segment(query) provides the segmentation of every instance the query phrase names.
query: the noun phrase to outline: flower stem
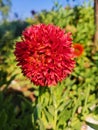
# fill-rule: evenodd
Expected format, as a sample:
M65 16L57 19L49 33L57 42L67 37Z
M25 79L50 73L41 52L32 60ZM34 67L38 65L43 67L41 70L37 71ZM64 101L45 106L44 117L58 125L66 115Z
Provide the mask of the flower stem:
M53 88L50 88L50 95L52 98L54 109L54 119L53 126L54 130L57 130L57 107L56 98L53 93L53 89L52 91Z

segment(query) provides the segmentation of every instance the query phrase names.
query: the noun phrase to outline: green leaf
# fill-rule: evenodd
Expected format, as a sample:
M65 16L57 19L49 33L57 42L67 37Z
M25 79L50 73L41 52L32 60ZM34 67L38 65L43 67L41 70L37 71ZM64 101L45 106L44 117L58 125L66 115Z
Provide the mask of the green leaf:
M52 105L51 104L48 108L49 113L52 115L53 115L55 110L54 111L54 106Z
M39 118L38 123L40 127L40 130L46 130L42 120L40 119Z
M7 116L5 111L3 110L0 114L0 127L4 128L2 127L5 126L7 121Z
M63 112L62 110L58 116L58 125L63 125L67 122L66 121L70 119L71 115L71 110L64 109Z
M44 111L46 118L48 121L48 122L52 122L53 120L53 118L54 114L50 114L49 110L48 112L47 109L44 109Z
M98 130L98 124L94 124L89 122L86 122L87 124L88 125L92 128L96 130Z

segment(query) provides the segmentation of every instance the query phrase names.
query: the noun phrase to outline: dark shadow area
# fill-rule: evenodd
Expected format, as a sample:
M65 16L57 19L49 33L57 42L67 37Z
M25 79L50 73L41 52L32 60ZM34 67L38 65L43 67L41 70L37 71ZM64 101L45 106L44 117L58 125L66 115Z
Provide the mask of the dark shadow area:
M32 115L33 111L32 102L28 99L25 97L24 96L21 92L16 91L12 89L5 89L7 90L0 91L0 130L34 130L33 124L32 121Z
M7 33L5 32L9 32L10 31L13 35L11 36L16 37L17 37L21 35L21 33L24 29L25 28L29 25L27 22L19 20L16 21L9 22L5 22L0 25L0 38L1 38Z

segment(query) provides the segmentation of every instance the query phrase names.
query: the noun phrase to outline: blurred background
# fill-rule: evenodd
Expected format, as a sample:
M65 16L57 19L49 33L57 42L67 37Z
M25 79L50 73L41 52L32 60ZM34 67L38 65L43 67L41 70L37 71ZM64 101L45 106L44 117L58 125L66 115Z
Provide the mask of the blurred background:
M89 130L91 126L93 129L98 130L98 0L37 0L0 0L0 126L0 130L33 130L31 129L40 130L49 129L46 124L41 122L35 126L35 122L38 118L34 115L34 111L33 107L35 99L38 95L38 88L26 78L22 74L20 69L17 65L14 54L15 43L20 40L22 32L25 28L31 25L42 23L49 24L53 24L60 27L68 32L72 32L73 41L73 45L77 44L84 49L82 51L77 48L81 53L77 55L76 62L76 66L73 73L64 81L60 84L57 85L63 85L68 92L62 103L68 102L66 109L61 115L61 117L58 116L57 130ZM48 118L46 113L44 120ZM41 127L42 123L45 128ZM67 112L67 116L62 116L66 114ZM51 122L49 117L48 121ZM93 122L89 123L89 121L90 120ZM52 126L50 129L52 130Z

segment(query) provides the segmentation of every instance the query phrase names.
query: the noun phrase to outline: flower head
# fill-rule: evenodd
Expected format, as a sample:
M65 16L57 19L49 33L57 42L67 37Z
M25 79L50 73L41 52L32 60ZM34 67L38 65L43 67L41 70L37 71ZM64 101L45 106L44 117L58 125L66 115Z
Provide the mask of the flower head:
M38 24L40 25L37 25L31 26L24 30L22 34L22 39L21 41L16 43L15 53L18 64L21 68L24 75L28 77L34 84L42 86L47 86L56 85L57 83L57 82L61 81L66 78L66 76L70 74L72 71L74 67L75 63L73 59L74 57L73 53L73 49L71 46L72 42L71 35L70 33L65 33L64 30L63 30L56 26L52 25Z
M83 54L84 50L84 48L82 44L76 43L74 45L73 43L74 53L75 57L81 56Z

